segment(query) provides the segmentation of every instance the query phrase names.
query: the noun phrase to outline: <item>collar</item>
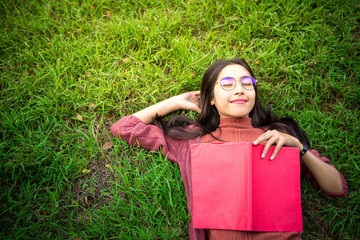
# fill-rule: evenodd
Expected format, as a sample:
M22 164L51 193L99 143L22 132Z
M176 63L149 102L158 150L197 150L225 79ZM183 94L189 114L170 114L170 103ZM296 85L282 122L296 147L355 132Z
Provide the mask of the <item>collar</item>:
M220 118L220 123L219 127L224 128L232 128L249 129L254 128L252 125L250 117L245 117L241 118Z

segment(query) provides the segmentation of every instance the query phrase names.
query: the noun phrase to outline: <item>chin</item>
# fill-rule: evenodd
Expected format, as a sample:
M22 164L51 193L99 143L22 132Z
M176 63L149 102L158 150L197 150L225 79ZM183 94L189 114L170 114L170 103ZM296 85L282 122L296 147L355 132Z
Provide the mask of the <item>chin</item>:
M232 115L237 118L242 118L249 117L249 112L239 112L237 113Z

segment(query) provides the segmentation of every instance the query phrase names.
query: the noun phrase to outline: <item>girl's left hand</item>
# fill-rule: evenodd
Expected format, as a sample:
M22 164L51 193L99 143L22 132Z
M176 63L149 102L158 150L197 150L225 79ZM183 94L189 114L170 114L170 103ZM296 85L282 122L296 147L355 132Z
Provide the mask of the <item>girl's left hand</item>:
M267 131L258 137L252 144L257 145L264 141L267 141L263 150L262 156L260 157L264 158L272 145L276 145L276 146L272 155L270 158L272 160L274 159L280 150L282 146L292 147L296 147L300 150L302 150L303 146L300 141L296 138L288 134L280 132L276 130L271 130Z

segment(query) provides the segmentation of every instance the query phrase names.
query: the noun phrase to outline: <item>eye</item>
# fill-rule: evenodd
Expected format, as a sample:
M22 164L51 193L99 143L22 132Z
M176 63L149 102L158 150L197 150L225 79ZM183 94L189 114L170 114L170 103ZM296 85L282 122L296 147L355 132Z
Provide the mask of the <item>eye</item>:
M253 85L253 81L252 78L248 77L243 77L245 78L242 78L241 82L243 86L248 87L252 86Z
M236 81L232 78L228 77L229 78L224 78L220 80L221 86L225 88L230 88L234 86L235 82Z

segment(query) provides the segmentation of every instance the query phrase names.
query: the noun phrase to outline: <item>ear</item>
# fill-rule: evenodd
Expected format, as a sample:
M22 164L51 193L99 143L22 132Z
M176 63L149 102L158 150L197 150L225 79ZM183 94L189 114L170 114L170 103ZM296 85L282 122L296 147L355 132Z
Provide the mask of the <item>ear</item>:
M210 102L212 106L213 105L215 104L214 99L215 98L211 98Z

